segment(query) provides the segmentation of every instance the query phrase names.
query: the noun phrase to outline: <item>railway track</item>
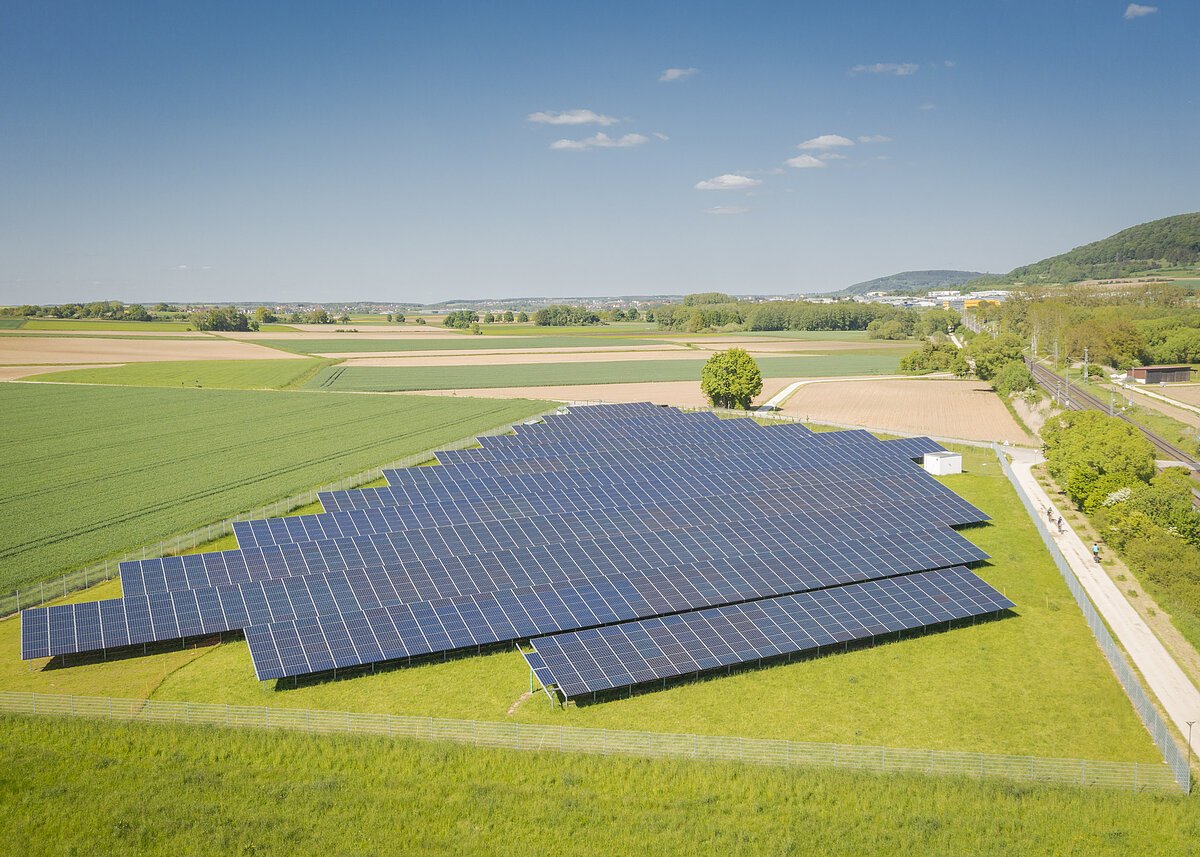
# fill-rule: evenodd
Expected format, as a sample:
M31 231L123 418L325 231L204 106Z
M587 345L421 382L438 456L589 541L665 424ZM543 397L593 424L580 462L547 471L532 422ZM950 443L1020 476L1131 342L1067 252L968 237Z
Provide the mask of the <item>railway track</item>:
M1105 413L1109 412L1108 405L1098 398L1076 386L1067 385L1063 378L1041 364L1025 358L1036 383L1068 409L1073 410L1095 410ZM1200 464L1190 455L1134 421L1124 414L1118 412L1113 415L1123 420L1141 432L1156 450L1162 454L1165 459L1182 463L1190 469L1194 480L1200 475ZM1197 488L1193 487L1193 504L1200 509L1200 496L1197 496Z

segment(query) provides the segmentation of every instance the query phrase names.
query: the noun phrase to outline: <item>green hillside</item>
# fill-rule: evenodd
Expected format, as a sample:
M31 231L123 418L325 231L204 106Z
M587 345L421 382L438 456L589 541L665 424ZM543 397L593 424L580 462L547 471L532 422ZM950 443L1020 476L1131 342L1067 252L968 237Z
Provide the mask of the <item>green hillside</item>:
M915 293L956 287L976 278L986 275L979 272L952 270L922 270L920 271L907 271L854 284L836 292L828 293L839 295L857 295L875 291L894 293Z
M1200 262L1200 212L1173 216L1137 225L1095 242L1078 247L1068 252L1017 268L1005 275L981 277L971 282L972 287L994 284L1027 283L1068 283L1091 279L1106 279L1132 276L1139 273L1191 265Z

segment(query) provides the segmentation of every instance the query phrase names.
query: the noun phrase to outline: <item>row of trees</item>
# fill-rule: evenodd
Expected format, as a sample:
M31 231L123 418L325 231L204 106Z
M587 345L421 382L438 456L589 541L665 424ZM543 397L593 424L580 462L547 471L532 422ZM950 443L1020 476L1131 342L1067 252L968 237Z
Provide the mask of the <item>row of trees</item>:
M79 319L98 319L120 321L151 321L157 317L141 303L128 305L118 301L97 301L88 303L73 303L57 305L24 305L12 307L0 307L0 316L26 318ZM154 308L154 312L169 312L176 311L174 307L165 303L159 303Z
M1078 507L1088 513L1106 540L1142 580L1160 589L1173 612L1200 616L1200 516L1192 505L1191 478L1181 467L1156 472L1153 448L1138 430L1121 420L1093 411L1066 411L1049 420L1042 431L1050 473Z
M866 330L870 337L880 339L903 339L956 329L962 323L958 312L939 309L920 311L877 304L843 301L830 304L815 304L802 301L775 301L764 303L739 301L721 293L711 292L685 296L682 303L659 306L647 314L647 320L656 321L659 329L683 332L698 332L710 330L795 331L825 330L836 331Z
M1039 354L1053 353L1056 344L1061 358L1081 361L1086 351L1091 361L1123 369L1153 363L1192 362L1200 358L1200 315L1189 302L1187 291L1170 284L1123 284L1119 287L1075 286L1052 290L1033 288L1015 291L1003 304L983 306L976 312L982 321L1002 331L1014 333L1031 342L1036 339Z
M596 311L583 306L561 305L551 305L538 309L533 316L533 323L538 326L583 326L600 324L602 320Z

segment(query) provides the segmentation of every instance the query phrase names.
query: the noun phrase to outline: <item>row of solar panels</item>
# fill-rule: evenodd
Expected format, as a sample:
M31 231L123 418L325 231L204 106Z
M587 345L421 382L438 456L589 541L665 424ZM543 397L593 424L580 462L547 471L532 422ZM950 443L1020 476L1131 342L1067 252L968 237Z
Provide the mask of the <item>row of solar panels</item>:
M363 509L239 527L239 543L271 543L219 554L122 564L123 599L26 611L22 615L22 656L37 657L245 629L259 678L280 677L630 621L902 574L980 560L986 556L944 525L984 520L984 515L915 468L910 457L940 447L927 439L881 442L864 433L763 430L750 420L726 421L647 406L579 409L467 454L448 455L446 466L389 472L389 485ZM367 491L331 494L326 507L354 506ZM637 469L624 464L632 453L640 457ZM532 462L539 472L512 475Z
M1013 603L964 568L952 568L751 602L538 638L532 642L536 651L524 655L543 687L556 687L566 698L682 676L782 655L800 654L831 645L861 641L886 634L929 627L952 621L985 616L1013 607Z
M737 593L737 578L746 564L775 566L788 587L803 588L983 559L985 555L951 529L919 528L909 531L891 531L832 543L819 541L782 543L773 550L762 547L747 549L745 541L717 532L659 541L660 549L672 543L676 549L634 552L614 541L601 547L589 542L572 555L576 563L558 568L527 561L539 548L508 559L503 570L480 564L472 567L460 560L459 574L432 575L398 568L356 569L226 585L155 592L102 602L104 622L98 638L90 629L77 627L81 620L90 624L99 614L81 604L38 608L22 613L23 657L39 657L241 629L249 625L401 603L450 598L534 586L554 585L628 574L683 570L693 574L706 563L718 573L728 569L734 576L725 589Z

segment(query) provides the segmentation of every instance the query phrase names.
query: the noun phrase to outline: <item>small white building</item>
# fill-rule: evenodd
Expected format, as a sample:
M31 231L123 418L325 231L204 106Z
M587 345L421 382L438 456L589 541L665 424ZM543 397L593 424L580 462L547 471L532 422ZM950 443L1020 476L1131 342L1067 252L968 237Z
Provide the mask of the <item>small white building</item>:
M931 452L923 454L923 468L932 475L939 476L958 474L962 473L962 458L961 454L950 452Z

